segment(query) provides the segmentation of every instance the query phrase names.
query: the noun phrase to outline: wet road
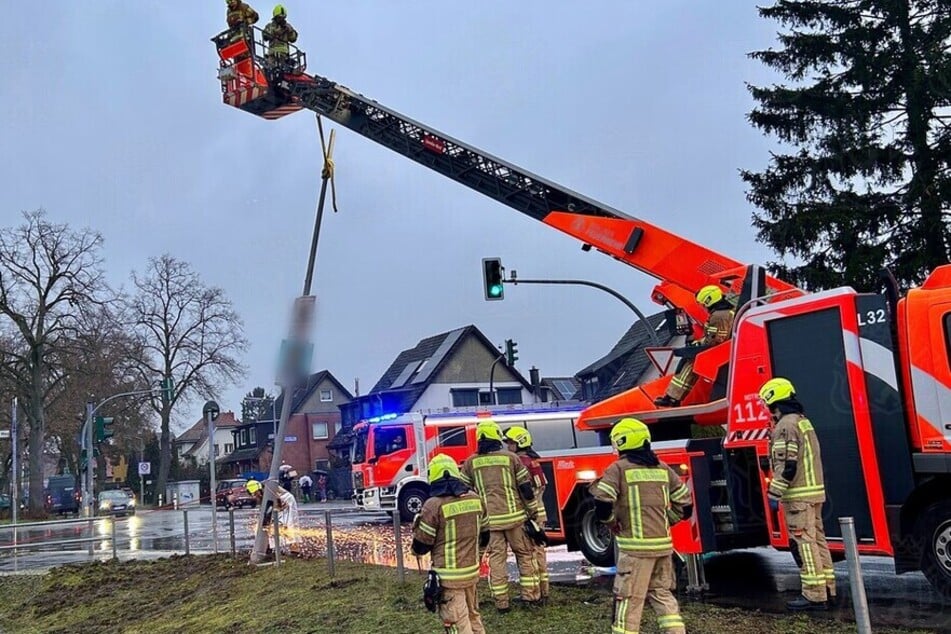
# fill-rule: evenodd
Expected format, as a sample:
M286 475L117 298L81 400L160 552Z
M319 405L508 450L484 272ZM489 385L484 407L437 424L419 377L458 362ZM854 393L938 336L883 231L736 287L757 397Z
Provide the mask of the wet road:
M164 557L185 552L184 514L181 510L141 511L138 515L125 518L96 518L92 532L93 557L89 556L87 543L74 543L19 552L0 551L0 574L42 571L61 564L112 558L112 532L114 526L119 559ZM795 596L799 587L798 572L789 554L764 548L710 556L704 561L709 589L701 599L714 604L782 612L784 602ZM326 553L325 509L333 510L334 543L337 559L395 566L396 550L392 521L387 515L354 512L348 502L301 505L301 534L306 556L323 557ZM951 602L945 604L920 573L895 576L890 558L868 557L861 559L873 624L913 626L934 631L951 631ZM554 582L588 584L610 588L613 571L593 568L577 553L569 553L564 546L549 548L549 568ZM188 509L189 550L193 553L213 552L210 507ZM65 526L16 531L19 544L31 545L50 540L86 539L90 534L87 522ZM235 550L248 552L253 544L256 511L234 510ZM838 609L818 617L846 620L852 615L846 562L835 564L840 598ZM231 551L229 512L218 510L218 552ZM402 532L404 559L408 570L427 569L428 560L418 562L409 552L410 538L404 525ZM0 527L0 546L12 544L12 530ZM515 576L514 562L510 562L510 573Z

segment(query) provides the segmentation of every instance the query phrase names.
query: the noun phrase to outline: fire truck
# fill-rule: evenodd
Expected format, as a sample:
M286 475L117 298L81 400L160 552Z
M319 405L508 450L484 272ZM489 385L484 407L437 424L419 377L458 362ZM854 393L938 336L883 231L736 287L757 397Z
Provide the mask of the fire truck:
M352 473L355 505L360 508L400 514L402 521L410 521L420 510L429 493L427 474L429 460L436 452L448 455L460 463L476 452L475 427L480 420L492 419L504 429L514 426L526 428L534 435L536 451L554 450L554 454L579 447L597 446L601 444L600 434L593 431L579 431L575 425L583 405L562 406L558 403L529 405L509 405L504 408L430 413L413 412L400 415L390 414L361 421L354 426L355 440L351 450Z
M737 305L732 339L710 348L690 350L700 381L678 408L657 409L652 401L665 391L670 375L593 405L579 414L578 430L605 432L622 416L636 416L651 425L654 446L664 461L678 469L692 490L695 507L693 518L674 527L675 546L680 553L708 553L755 546L789 547L782 520L767 505L769 420L756 395L760 385L772 376L787 376L795 385L822 444L828 500L823 517L833 552L843 552L838 517L853 517L861 554L893 556L897 573L921 569L936 589L951 598L951 265L937 266L918 288L903 289L885 276L882 292L862 292L844 287L810 294L750 266L574 192L408 118L324 77L307 74L305 55L295 48L280 67L268 66L258 30L236 40L228 32L215 38L219 55L219 75L224 103L271 120L305 108L539 221L577 238L586 250L594 249L658 279L651 299L672 311L670 321L697 335L706 316L693 295L706 284L719 284ZM594 521L587 487L613 458L607 448L584 448L547 456L550 529L598 564L613 559L610 539ZM724 438L691 438L691 424L722 426Z

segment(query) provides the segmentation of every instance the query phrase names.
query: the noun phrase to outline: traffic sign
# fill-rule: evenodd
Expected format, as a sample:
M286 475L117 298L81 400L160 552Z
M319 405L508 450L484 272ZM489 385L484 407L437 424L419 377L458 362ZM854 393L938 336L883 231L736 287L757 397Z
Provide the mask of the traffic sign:
M150 462L138 462L138 475L150 475L151 471L151 467Z
M665 376L670 372L674 357L673 349L668 347L645 347L644 350L651 362L659 372L661 376Z

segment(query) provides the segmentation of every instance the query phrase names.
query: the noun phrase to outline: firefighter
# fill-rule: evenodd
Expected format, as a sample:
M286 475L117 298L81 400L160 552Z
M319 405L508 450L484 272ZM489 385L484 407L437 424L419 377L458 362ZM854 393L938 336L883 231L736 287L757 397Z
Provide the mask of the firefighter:
M227 25L232 32L231 41L235 42L248 35L248 31L253 24L257 23L259 16L257 12L247 4L241 0L226 0L227 8Z
M491 420L484 420L476 426L477 453L466 460L461 469L462 480L479 494L486 507L490 537L487 550L490 572L489 585L497 610L503 614L510 611L506 558L508 546L514 552L518 569L521 592L520 603L527 607L537 606L539 602L539 586L533 562L532 546L525 529L525 522L537 517L537 506L528 471L517 456L503 448L503 436L499 425Z
M672 557L673 552L670 525L692 515L691 496L689 490L676 473L660 462L650 447L650 432L645 424L635 418L623 418L611 429L610 440L620 456L589 489L595 500L595 513L598 520L610 526L615 535L619 551L614 588L615 599L612 634L632 634L638 632L645 601L649 601L657 617L659 629L668 634L683 634L685 630L677 601L672 592L676 586Z
M462 482L458 466L452 458L444 454L436 454L430 462L428 469L430 496L414 520L412 550L418 556L432 552L432 570L438 577L429 581L424 591L424 600L430 610L437 611L447 633L458 634L483 634L484 630L478 607L476 588L479 578L479 548L485 546L488 541L485 507L481 499Z
M709 311L709 315L704 327L704 336L701 340L690 343L695 346L709 346L718 344L729 339L731 335L734 316L733 304L725 298L722 290L717 285L709 285L702 288L696 295L696 301ZM661 407L677 407L696 384L698 376L692 372L693 360L682 357L664 395L654 400L654 404Z
M289 44L296 42L298 35L296 31L286 20L287 13L283 5L278 4L274 7L272 20L266 26L263 31L263 39L268 45L266 57L272 64L280 66L286 63L289 53Z
M759 390L759 396L769 411L774 424L770 445L770 460L772 475L768 490L769 507L774 511L782 508L789 540L790 550L800 570L802 596L787 603L790 610L823 610L836 599L835 575L822 520L822 508L825 501L824 479L819 442L811 422L806 418L802 404L797 400L794 385L786 378L776 377L766 382Z
M535 572L539 579L539 592L541 604L546 604L549 596L549 575L547 569L547 540L544 535L543 529L547 521L543 500L543 496L547 481L546 477L538 461L539 456L532 447L532 436L528 430L514 425L505 431L506 444L509 450L517 455L529 473L535 497L538 502L538 513L534 522L532 534L536 536L532 544Z
M280 524L279 529L282 549L285 545L288 551L294 554L299 554L301 549L300 522L297 501L290 492L275 483L276 492L274 498L274 503L279 513L278 520ZM264 495L264 489L261 483L253 479L246 482L246 491L255 498L258 504L262 502ZM270 524L272 503L269 501L264 521L266 526ZM274 550L274 537L273 532L269 537L269 550Z

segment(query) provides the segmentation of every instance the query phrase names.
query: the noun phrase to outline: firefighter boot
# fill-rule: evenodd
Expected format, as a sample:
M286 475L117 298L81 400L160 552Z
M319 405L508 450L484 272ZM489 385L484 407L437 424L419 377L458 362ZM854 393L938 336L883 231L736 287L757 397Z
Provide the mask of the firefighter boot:
M675 407L680 404L679 400L673 398L666 394L654 400L654 404L659 407Z
M794 611L820 611L828 609L828 604L824 601L811 601L804 596L799 596L799 597L786 603L787 609Z

